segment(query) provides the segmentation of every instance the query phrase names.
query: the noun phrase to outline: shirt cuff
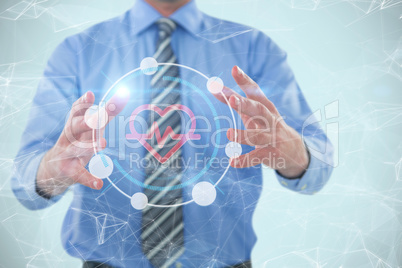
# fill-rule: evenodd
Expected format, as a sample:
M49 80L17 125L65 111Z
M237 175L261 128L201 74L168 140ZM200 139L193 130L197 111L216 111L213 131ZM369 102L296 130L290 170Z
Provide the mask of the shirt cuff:
M279 172L275 171L277 179L282 186L288 189L304 194L314 194L320 190L324 185L326 181L328 167L324 163L313 156L309 153L309 163L308 167L302 175L298 178L287 178L281 175Z

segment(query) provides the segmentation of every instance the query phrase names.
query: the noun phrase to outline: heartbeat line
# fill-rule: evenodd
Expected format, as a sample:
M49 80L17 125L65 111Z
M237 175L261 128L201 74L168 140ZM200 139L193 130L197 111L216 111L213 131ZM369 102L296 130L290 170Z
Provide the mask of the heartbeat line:
M140 138L142 140L150 140L155 136L157 143L157 144L159 148L163 148L168 139L169 135L170 136L172 140L182 140L183 138L186 140L197 140L201 139L200 134L195 134L191 132L184 134L178 134L174 132L171 126L167 126L165 131L162 136L157 122L155 120L149 130L149 133L136 135L136 137L135 137L131 134L127 134L126 137L128 139L136 139Z
M160 131L157 121L156 123L155 121L152 125L148 134L143 134L142 138L146 140L150 140L153 138L154 134L159 148L163 148L169 136L174 140L178 140L183 139L181 138L187 134L178 134L174 132L171 126L168 126L165 131L162 137Z
M165 162L176 152L189 140L200 140L202 135L194 133L196 127L196 120L194 115L192 111L187 107L183 105L177 104L168 106L163 110L155 105L151 104L146 104L138 107L134 110L130 118L130 122L129 126L131 134L126 134L126 140L138 140L157 160L163 164ZM137 133L134 124L135 119L138 114L145 110L150 110L154 111L163 117L170 111L178 111L183 112L190 116L191 124L189 131L185 134L175 134L171 126L166 127L165 131L162 136L157 122L153 122L148 134ZM169 137L173 140L179 140L163 157L159 154L158 150L149 144L148 140L150 140L155 136L159 149L163 148Z

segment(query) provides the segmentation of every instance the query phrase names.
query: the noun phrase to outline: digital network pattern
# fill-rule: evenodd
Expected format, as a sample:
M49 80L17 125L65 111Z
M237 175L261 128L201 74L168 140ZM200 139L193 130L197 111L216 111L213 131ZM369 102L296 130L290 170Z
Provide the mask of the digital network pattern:
M253 251L252 260L256 267L395 267L402 267L402 194L402 145L400 135L402 127L402 100L400 91L402 80L402 0L289 0L275 1L255 0L233 1L202 0L197 3L206 13L236 21L261 29L287 51L298 80L313 110L325 114L326 103L339 102L339 142L338 146L339 164L326 188L312 198L293 194L273 180L272 171L266 171L264 179L264 188L253 219L253 224L259 239ZM19 204L11 190L9 178L14 166L13 161L38 83L47 59L57 45L66 37L81 31L95 23L120 14L132 6L133 1L122 1L122 7L117 7L116 1L88 1L74 0L67 3L59 0L6 0L0 2L0 134L0 242L3 249L0 253L0 267L79 267L83 263L70 257L61 246L59 240L62 221L73 197L70 191L56 204L42 211L28 211ZM113 238L122 242L136 235L128 221L106 212L96 212L84 206L79 212L90 217L96 225L96 239L99 246ZM229 28L224 22L199 33L198 37L215 44L251 31L252 27ZM92 164L106 171L113 166L116 156L105 151L106 164L99 153ZM147 202L134 198L132 209L142 208ZM215 182L210 182L208 193L221 194ZM120 194L130 204L135 192L125 192ZM105 43L106 50L112 53L117 47ZM118 182L106 176L105 183L111 181L119 187ZM208 194L199 199L211 201ZM91 112L101 114L95 106ZM93 39L96 43L99 37L94 34ZM128 60L125 54L119 60ZM93 58L91 63L96 64L98 59ZM123 260L128 256L115 256ZM111 185L107 190L118 189ZM253 183L243 182L253 188ZM216 265L211 256L211 266ZM97 128L98 120L92 127Z
M221 177L213 184L207 181L203 181L199 182L193 186L192 195L192 199L184 202L167 205L156 205L148 202L147 196L141 192L137 192L130 196L122 189L117 186L111 178L114 168L116 168L128 179L144 188L158 189L161 193L184 187L199 180L207 173L212 161L214 161L218 148L215 149L213 155L199 173L178 185L161 187L146 184L130 175L130 171L125 170L119 163L117 159L112 160L107 154L97 151L100 132L99 130L105 127L107 123L107 111L115 108L113 104L108 105L106 100L110 99L110 95L117 94L126 95L128 90L126 83L128 81L143 76L158 75L158 71L163 74L163 66L175 65L181 68L187 69L204 78L205 78L205 86L211 94L221 94L226 101L232 117L234 127L236 130L236 122L233 111L226 96L222 92L224 84L221 78L215 76L210 78L198 71L190 67L174 63L159 63L152 57L142 59L140 67L129 72L122 77L112 85L101 100L99 105L92 106L85 114L86 122L93 130L93 141L94 155L89 163L89 171L98 178L107 179L111 185L115 188L123 195L127 197L131 200L131 205L136 209L141 210L149 206L167 207L184 205L194 202L201 206L207 206L214 202L216 195L216 188L227 172L230 166L228 162L222 173ZM152 104L146 104L135 108L130 117L129 126L130 133L126 135L126 139L138 140L159 162L163 164L173 158L178 149L184 145L188 140L200 139L200 134L196 134L196 118L191 109L183 105L172 105L167 107L163 110L159 107ZM171 130L166 129L162 137L158 127L158 121L155 121L150 133L142 134L138 133L134 125L138 115L142 112L147 110L158 113L161 117L161 119L169 113L174 112L185 113L190 119L190 124L188 133L182 134L178 134ZM173 77L163 76L163 78L178 82L182 87L181 91L190 90L196 92L200 98L204 98L215 117L219 116L218 115L211 103L205 96L201 89L196 86L189 81L185 81L178 77ZM163 148L168 135L173 136L178 136L173 139L178 141L166 154L162 156L152 148L148 141L156 134L159 147ZM228 142L224 149L226 156L230 158L240 156L242 152L242 146L235 142ZM145 126L145 129L150 129L150 126Z

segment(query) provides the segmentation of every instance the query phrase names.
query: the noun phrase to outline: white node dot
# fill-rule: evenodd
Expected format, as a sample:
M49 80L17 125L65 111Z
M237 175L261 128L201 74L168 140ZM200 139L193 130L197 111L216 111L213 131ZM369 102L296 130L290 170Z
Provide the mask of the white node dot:
M139 193L135 193L131 198L131 203L132 207L138 210L141 210L145 208L148 204L148 199L146 195L144 193L138 192Z
M140 64L140 68L144 74L148 75L152 75L157 72L158 62L152 57L147 57L143 59Z
M88 167L91 174L99 178L103 179L108 177L112 174L114 166L112 161L111 158L106 155L102 154L98 154L94 156L93 156L89 163Z
M214 94L218 94L218 93L222 92L224 85L224 84L221 78L217 77L212 77L208 79L207 83L207 87L210 92Z
M235 142L230 142L226 145L225 150L225 152L228 157L230 158L235 157L233 158L239 157L242 153L242 148L240 144Z
M211 183L203 181L205 182L200 182L195 185L192 191L192 195L194 202L201 206L207 206L211 204L215 201L216 197L216 189Z
M105 108L106 107L101 107L100 109L98 105L94 105L87 109L85 113L84 119L86 123L90 128L94 129L98 129L102 128L106 125L108 117L108 114Z

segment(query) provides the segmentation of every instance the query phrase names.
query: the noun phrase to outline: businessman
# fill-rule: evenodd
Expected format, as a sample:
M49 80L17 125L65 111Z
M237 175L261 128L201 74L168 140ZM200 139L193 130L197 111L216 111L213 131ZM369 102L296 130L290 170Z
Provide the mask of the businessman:
M323 130L316 124L303 125L312 113L287 62L286 55L269 37L257 30L209 16L197 9L195 0L137 0L134 6L122 16L100 23L79 34L67 38L58 46L49 60L34 100L27 127L23 134L21 147L16 158L12 182L13 191L22 204L30 209L43 209L57 202L69 188L75 194L65 218L62 231L62 243L69 255L82 259L85 267L251 267L251 251L257 240L252 227L252 217L262 189L262 167L275 169L274 174L282 186L302 194L312 194L320 190L328 180L332 170L332 148ZM143 210L134 210L124 197L106 181L91 174L86 168L94 152L88 145L92 139L92 130L85 119L86 110L100 100L113 81L139 66L145 57L153 57L159 62L169 62L188 66L208 75L218 74L226 85L221 93L214 94L213 106L220 110L232 108L242 123L237 128L227 127L224 139L241 143L243 147L243 155L230 158L230 165L213 204L207 207L191 203L184 206L152 207ZM197 101L184 98L178 84L155 75L149 81L151 87L163 88L164 99L156 94L149 96L149 101L155 105L176 105L184 103L191 109L197 109ZM180 167L170 171L159 165L141 171L143 183L157 175L174 186L184 180L184 169L192 169L181 162ZM188 191L185 187L161 195L156 191L141 188L137 185L128 184L127 190L142 191L158 205L188 199ZM128 93L113 96L107 103L109 124L130 104L128 100L143 93L138 89L131 89ZM223 168L216 168L201 180L217 182ZM198 152L190 146L182 146L176 154L192 157ZM177 77L184 75L177 66L171 65L162 70L167 74ZM182 122L173 116L167 122L169 126L180 131ZM102 151L110 141L99 135L96 151ZM213 123L214 116L206 112L205 116ZM318 159L312 150L323 152ZM203 153L207 154L214 148L207 148Z

